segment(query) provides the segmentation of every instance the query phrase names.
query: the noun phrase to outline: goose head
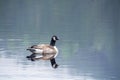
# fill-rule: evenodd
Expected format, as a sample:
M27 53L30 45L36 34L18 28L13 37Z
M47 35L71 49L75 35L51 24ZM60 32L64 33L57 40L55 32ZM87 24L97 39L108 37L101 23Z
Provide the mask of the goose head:
M53 35L51 39L54 41L60 40L59 39L55 34L54 37Z
M59 40L57 36L53 35L55 36L52 36L50 44L51 46L55 46L56 41Z

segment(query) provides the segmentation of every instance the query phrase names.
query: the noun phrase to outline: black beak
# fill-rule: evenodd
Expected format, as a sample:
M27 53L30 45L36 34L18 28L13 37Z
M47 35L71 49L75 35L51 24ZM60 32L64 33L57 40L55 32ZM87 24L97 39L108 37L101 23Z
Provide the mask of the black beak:
M58 40L59 40L59 38L55 39Z
M58 36L57 38L56 36L56 40L59 40Z

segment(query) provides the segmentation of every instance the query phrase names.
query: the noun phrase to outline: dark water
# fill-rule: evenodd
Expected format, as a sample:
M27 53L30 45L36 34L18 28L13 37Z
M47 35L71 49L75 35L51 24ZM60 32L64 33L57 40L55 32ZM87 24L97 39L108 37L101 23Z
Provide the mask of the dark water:
M120 36L119 38L120 30L120 26L119 22L120 17L119 13L120 11L120 5L119 7L120 1L118 0L113 0L115 1L109 0L50 0L46 2L45 0L1 0L0 3L0 80L119 80L120 76L120 64L119 60L120 54ZM26 59L26 56L31 54L30 52L25 50L30 46L36 44L45 43L49 43L52 35L57 35L60 39L56 44L59 50L59 54L56 59L59 66L56 70L52 68L49 61L45 61L41 60L33 62Z

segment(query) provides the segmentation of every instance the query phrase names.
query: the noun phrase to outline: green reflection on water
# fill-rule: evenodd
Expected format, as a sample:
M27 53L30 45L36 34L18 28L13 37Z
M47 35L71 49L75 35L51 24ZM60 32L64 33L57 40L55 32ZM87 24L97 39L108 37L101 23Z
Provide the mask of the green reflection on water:
M79 44L77 43L68 42L64 42L61 46L62 50L61 48L61 53L63 58L68 59L72 57L74 55L76 55L74 54L78 51L79 47Z

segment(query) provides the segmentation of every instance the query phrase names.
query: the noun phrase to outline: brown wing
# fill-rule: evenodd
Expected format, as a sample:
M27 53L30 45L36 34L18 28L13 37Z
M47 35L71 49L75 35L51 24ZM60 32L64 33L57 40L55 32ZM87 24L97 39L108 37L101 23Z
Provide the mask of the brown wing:
M56 54L56 50L52 47L48 46L43 48L43 53L46 54Z
M40 49L41 49L45 51L44 53L51 53L55 51L54 47L49 45L50 44L41 44L36 46L33 48Z
M43 57L44 58L47 60L48 60L54 57L56 53L56 51L53 46L51 46L48 44L39 44L41 45L37 45L33 47L37 49L42 49L43 51L43 55L42 53Z

